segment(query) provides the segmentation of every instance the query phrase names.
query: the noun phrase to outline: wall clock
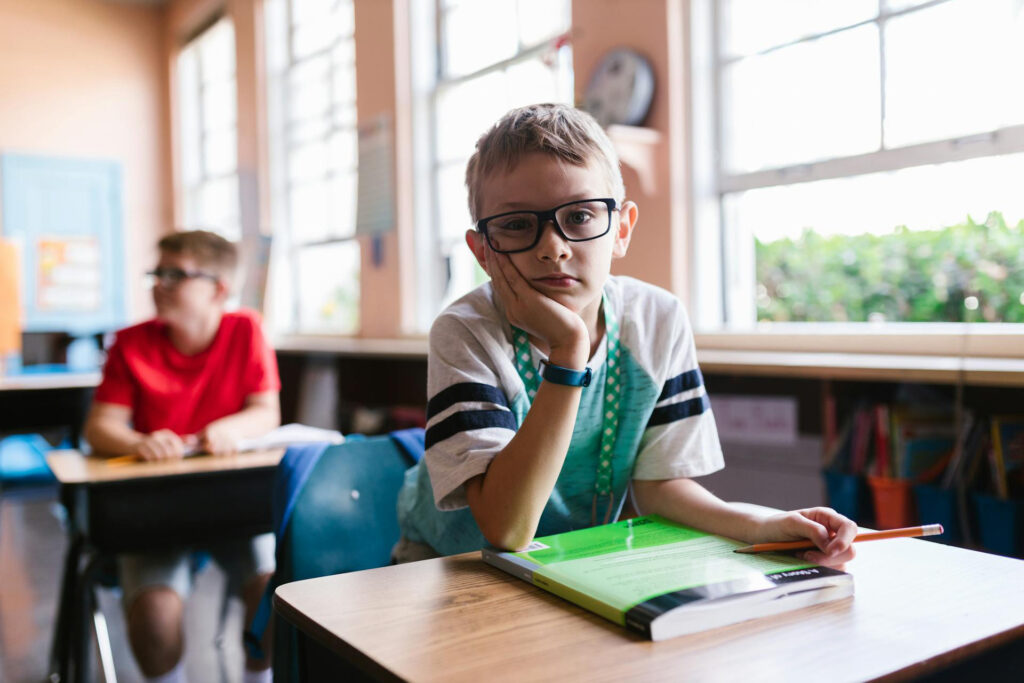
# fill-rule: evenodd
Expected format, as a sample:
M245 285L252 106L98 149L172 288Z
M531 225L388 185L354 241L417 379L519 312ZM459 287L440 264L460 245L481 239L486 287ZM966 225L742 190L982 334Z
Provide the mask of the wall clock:
M654 94L654 73L649 61L637 52L627 48L618 48L610 51L602 57L585 90L583 109L594 116L603 127L613 124L640 125L648 114Z

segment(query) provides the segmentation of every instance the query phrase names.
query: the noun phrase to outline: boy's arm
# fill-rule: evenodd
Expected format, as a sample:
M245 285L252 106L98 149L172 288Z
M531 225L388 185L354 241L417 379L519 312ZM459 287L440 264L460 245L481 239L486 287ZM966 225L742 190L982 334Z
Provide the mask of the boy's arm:
M680 523L720 535L752 543L806 539L813 541L819 550L802 553L804 559L818 564L837 565L853 559L854 553L852 542L857 532L856 524L828 507L812 508L763 516L744 511L721 500L698 483L688 478L662 480L634 480L632 486L639 514L657 514Z
M279 393L275 391L267 391L248 395L245 406L241 411L211 422L197 434L200 448L215 455L227 455L237 452L237 442L244 438L259 436L268 432L280 425L280 408Z
M583 388L542 382L526 416L512 440L494 456L486 472L467 481L465 485L467 502L484 537L495 547L517 550L526 547L535 535L540 518L563 465L571 440ZM486 268L510 322L548 344L550 363L579 370L585 366L590 353L590 338L585 324L579 316L530 287L504 254L499 256L486 249Z
M94 402L90 409L83 430L83 435L95 452L107 455L136 454L147 460L160 460L182 458L189 445L181 437L169 430L159 430L149 434L138 432L131 427L132 408L115 403Z

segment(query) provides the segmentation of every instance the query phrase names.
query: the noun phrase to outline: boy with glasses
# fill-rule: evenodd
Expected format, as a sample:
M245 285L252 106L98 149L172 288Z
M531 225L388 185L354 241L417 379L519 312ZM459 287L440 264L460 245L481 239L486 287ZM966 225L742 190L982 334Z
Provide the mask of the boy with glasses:
M402 536L393 553L397 562L480 549L486 542L503 549L522 550L533 538L616 520L630 491L639 514L654 513L707 531L750 542L811 538L818 549L804 553L808 561L836 565L853 558L854 523L829 508L815 508L761 517L719 500L691 478L721 469L723 460L715 423L696 358L692 333L683 305L668 292L631 278L610 276L611 261L626 254L638 216L638 205L626 200L617 156L606 134L588 114L560 105L535 105L511 111L478 141L467 168L470 210L477 228L466 232L466 242L491 280L442 311L431 328L428 373L428 418L424 462L409 472L398 500Z
M180 459L192 451L217 455L234 454L238 440L263 434L280 425L279 380L275 354L263 336L258 315L251 311L224 312L239 261L235 245L210 231L173 233L159 241L159 265L150 273L156 318L120 331L109 353L83 433L95 452L108 455L135 454L148 461ZM183 681L183 602L191 588L190 552L184 549L118 557L129 639L141 671L150 680ZM228 575L230 585L240 588L250 621L274 566L274 537L270 533L208 549ZM245 681L270 680L269 661L247 661Z

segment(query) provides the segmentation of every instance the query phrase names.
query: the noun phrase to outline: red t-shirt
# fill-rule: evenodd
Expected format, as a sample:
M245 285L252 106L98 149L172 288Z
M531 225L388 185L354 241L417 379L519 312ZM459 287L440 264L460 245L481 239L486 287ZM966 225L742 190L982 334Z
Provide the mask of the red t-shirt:
M258 314L252 311L241 310L223 314L220 326L210 346L200 353L189 356L178 351L170 341L165 324L157 320L150 320L118 332L105 364L102 381L95 393L95 401L131 407L133 427L144 434L161 429L169 429L182 436L196 433L214 420L242 411L247 397L256 393L281 390L275 354L264 338Z

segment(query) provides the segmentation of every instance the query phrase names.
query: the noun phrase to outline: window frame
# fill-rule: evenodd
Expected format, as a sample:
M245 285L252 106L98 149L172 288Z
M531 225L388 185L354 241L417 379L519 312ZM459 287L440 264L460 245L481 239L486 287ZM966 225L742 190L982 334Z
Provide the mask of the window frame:
M1020 344L1024 323L859 323L825 322L809 323L757 322L754 296L742 297L742 291L755 291L753 236L732 234L724 217L725 196L731 193L988 157L1024 152L1024 124L1007 126L994 130L897 147L887 147L884 128L886 100L885 24L890 20L954 1L934 0L898 10L889 10L883 0L874 18L810 34L743 57L721 58L722 20L719 0L692 0L689 19L691 40L689 101L690 113L692 219L694 252L691 262L692 291L703 292L691 305L699 344L716 349L810 352L875 353L908 353L932 355L1024 358L1024 344ZM742 173L726 171L721 114L724 110L722 71L734 62L872 23L879 27L881 111L879 148L871 152Z
M428 217L417 222L417 242L426 248L417 248L417 270L420 280L417 295L417 329L426 332L434 318L448 302L451 267L447 255L459 247L460 239L443 235L439 179L443 169L459 163L464 168L467 159L440 158L437 122L438 102L453 88L495 72L501 72L562 47L571 25L561 33L546 38L534 44L524 44L518 34L516 55L487 65L472 72L449 77L445 69L444 13L452 8L444 7L444 0L429 0L422 3L412 3L410 15L414 69L414 130L420 139L416 152L416 188L414 201L418 216ZM474 227L467 218L466 229ZM572 98L572 88L568 87L568 95ZM572 0L566 0L570 9Z
M329 147L331 137L340 132L351 132L358 143L358 92L352 102L336 103L332 94L337 66L329 59L326 80L329 90L329 107L323 115L329 122L323 134L296 143L293 138L295 127L302 123L290 121L287 102L291 101L290 73L313 60L328 55L342 43L350 42L355 60L355 25L351 34L337 34L326 47L300 57L296 56L294 37L298 27L293 20L295 0L280 0L284 6L285 43L281 48L286 63L276 73L265 58L261 67L266 70L267 86L267 120L270 208L274 229L273 279L270 284L274 314L272 318L275 334L289 336L358 335L362 324L362 311L357 303L355 329L347 330L303 326L301 307L301 259L303 250L340 244L354 244L361 250L358 231L355 225L356 212L352 211L353 233L344 236L330 235L331 228L327 225L327 236L321 239L298 239L291 221L294 188L304 184L329 181L348 174L358 183L358 157L352 166L339 171L331 161L323 175L297 182L290 177L291 156L297 148L319 142ZM353 114L350 127L336 123L339 113L350 106ZM355 12L354 0L335 0L335 8L341 3L348 3ZM352 79L356 78L355 61L345 68L352 68ZM358 190L351 198L352 207L356 205ZM363 274L360 266L358 281L361 288Z
M234 139L235 158L230 172L211 174L208 169L205 148L210 131L204 114L204 95L208 84L204 82L202 61L199 54L195 55L196 82L195 101L198 129L195 141L196 149L189 150L182 129L182 104L180 95L181 83L180 59L185 51L193 47L199 53L199 41L222 22L227 22L232 33L232 49L236 50L237 33L232 16L226 13L217 13L182 41L174 56L173 65L174 98L176 103L174 141L175 173L175 210L176 222L185 229L201 229L212 230L233 240L241 241L244 237L240 191L240 178L237 152L239 143L237 101L238 83L237 54L233 63L231 78L236 112L229 132L226 128L216 131L221 134L230 132ZM203 188L212 182L234 180L235 186L235 210L231 225L208 225L204 219L194 219L193 214L198 215ZM196 160L199 172L198 180L193 183L186 182L184 157L193 155Z

